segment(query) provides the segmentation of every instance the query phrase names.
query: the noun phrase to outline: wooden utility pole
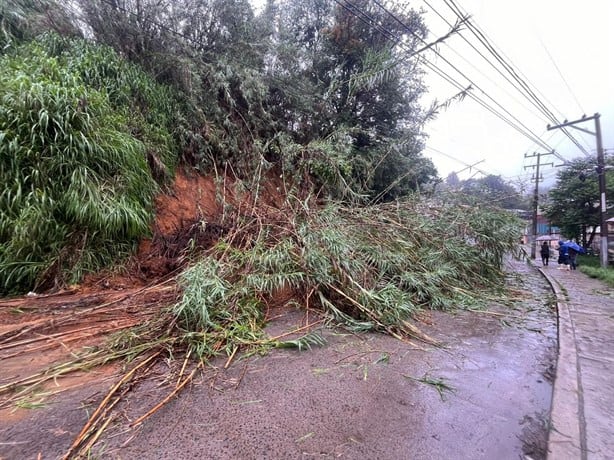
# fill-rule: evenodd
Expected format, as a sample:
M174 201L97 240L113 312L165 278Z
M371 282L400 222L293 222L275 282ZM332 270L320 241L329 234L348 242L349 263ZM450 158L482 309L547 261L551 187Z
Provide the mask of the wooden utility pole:
M608 268L608 243L607 218L606 214L607 210L605 171L605 162L602 141L600 122L600 114L596 112L593 116L587 117L585 115L580 119L573 121L566 121L561 124L553 126L547 125L547 130L551 130L566 127L568 126L581 131L595 136L597 147L597 165L598 181L600 197L600 260L602 268ZM594 119L595 125L595 133L586 129L580 128L574 125Z
M531 247L530 257L536 260L536 246L537 226L537 222L539 198L539 181L544 179L540 175L540 171L541 157L544 156L553 154L553 152L543 153L534 152L534 154L530 155L525 154L525 158L537 158L537 164L525 167L535 168L535 184L533 204L533 214L531 234L529 239ZM553 163L549 163L547 164L553 165Z

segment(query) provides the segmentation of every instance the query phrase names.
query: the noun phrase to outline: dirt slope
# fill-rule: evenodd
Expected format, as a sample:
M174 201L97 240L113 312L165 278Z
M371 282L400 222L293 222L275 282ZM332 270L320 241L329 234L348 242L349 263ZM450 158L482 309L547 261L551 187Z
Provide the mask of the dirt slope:
M169 380L169 370L177 371L182 362L162 360L124 390L104 431L89 451L96 458L358 458L517 458L522 451L542 459L551 386L546 378L554 358L555 320L547 302L547 291L539 275L524 264L510 260L510 281L520 293L515 306L491 305L488 312L449 314L433 312L422 318L421 330L445 344L442 348L403 342L378 334L352 335L337 330L322 329L328 345L308 351L276 351L267 356L214 362L194 379L182 393L136 427L132 423L171 394L178 382ZM229 180L217 187L214 179L179 172L170 192L157 199L157 217L150 240L144 241L126 269L97 274L63 292L0 301L0 389L11 382L44 381L35 394L0 390L0 459L61 458L112 386L125 373L124 364L106 365L57 378L45 371L53 364L77 360L83 346L96 347L114 333L123 333L174 302L177 296L174 277L186 262L184 248L191 239L197 247L208 248L227 231L216 196L222 193L226 201L249 212L266 214L280 205L282 186L272 177L261 190L244 193ZM301 327L303 332L323 326L315 313L286 307L270 312L269 335L276 336Z

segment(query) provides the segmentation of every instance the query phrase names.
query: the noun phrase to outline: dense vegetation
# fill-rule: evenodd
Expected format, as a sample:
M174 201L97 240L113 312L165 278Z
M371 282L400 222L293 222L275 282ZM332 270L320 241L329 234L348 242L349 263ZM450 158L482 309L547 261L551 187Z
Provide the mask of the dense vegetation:
M558 226L561 230L562 234L571 239L575 239L585 247L590 247L597 228L600 224L600 193L598 184L596 159L576 159L557 173L557 181L554 187L549 191L544 209L546 215L552 224ZM605 172L607 189L606 194L609 204L614 196L614 159L608 158Z
M131 305L130 320L105 344L89 348L40 373L0 386L0 394L16 391L11 401L64 374L119 359L142 358L114 385L71 446L66 458L91 455L91 448L110 421L113 408L135 382L137 372L162 357L185 358L170 396L138 420L148 417L185 386L207 359L225 351L229 364L238 350L322 344L316 331L286 342L263 333L266 312L280 302L320 310L318 323L328 320L356 331L381 331L400 338L414 336L429 340L411 321L421 308L450 309L479 305L492 294L501 296L503 256L517 246L520 222L497 206L500 202L478 185L467 200L452 187L449 194L431 195L437 182L434 166L422 156L422 126L431 114L417 103L423 92L419 54L431 46L419 12L395 7L392 16L368 0L352 1L363 15L328 0L270 0L257 16L246 0L80 0L73 2L10 0L0 3L0 264L0 294L53 289L121 260L150 230L154 214L153 199L172 179L177 168L216 176L222 213L213 223L198 219L177 230L181 265L164 280L166 297L154 303ZM26 333L49 336L56 316L3 332L3 339L29 343ZM87 312L113 315L125 308L106 303L65 315L62 324L79 323ZM265 206L257 199L267 180L279 187L274 206ZM161 288L150 285L147 298L160 299ZM216 233L202 246L198 240L212 227ZM492 189L503 185L496 178L486 183ZM199 358L191 372L186 371L191 357ZM237 185L231 190L221 187L227 179Z
M361 14L325 0L270 1L257 16L248 2L220 0L142 1L80 1L80 13L63 4L10 0L0 11L3 31L0 158L5 188L0 198L0 289L3 293L51 288L79 278L129 253L135 242L148 234L153 216L152 200L178 164L205 172L231 170L246 182L265 180L267 171L281 176L291 199L309 205L310 196L342 201L342 205L299 223L301 207L291 206L297 224L291 239L257 241L269 257L280 252L278 267L264 264L282 285L330 283L357 302L417 306L447 307L461 290L496 283L503 251L514 246L513 221L485 208L476 208L482 219L498 221L500 229L482 229L475 221L464 221L460 239L449 237L457 226L446 219L447 213L429 212L420 192L437 177L433 165L422 156L422 127L429 114L417 103L423 92L419 54L432 45L418 11L396 8L390 14L371 1L355 2ZM346 214L361 215L354 207L384 213L383 203L404 198L395 209L404 216L378 223L379 242L368 248L361 242L375 237L367 222L373 215L363 214L363 226L347 221ZM227 261L213 250L194 270L206 265L211 283L217 279L210 270L218 265L221 286ZM367 270L370 281L356 292L348 280ZM341 273L335 259L357 259ZM317 296L321 306L334 305L328 293ZM413 213L420 215L410 228L400 223ZM278 280L285 268L300 279ZM228 276L235 281L243 267L240 263ZM367 255L379 245L384 258ZM310 250L322 266L311 267ZM366 292L374 292L372 300L362 299Z
M171 135L174 100L169 89L156 84L135 66L120 59L111 49L53 35L47 35L11 50L0 58L0 84L2 96L0 103L0 180L3 185L0 198L0 292L16 292L28 289L48 289L62 283L78 281L84 272L109 264L123 254L129 254L134 243L149 232L153 198L158 188L146 161L156 164L162 176L171 174L176 158L176 145Z

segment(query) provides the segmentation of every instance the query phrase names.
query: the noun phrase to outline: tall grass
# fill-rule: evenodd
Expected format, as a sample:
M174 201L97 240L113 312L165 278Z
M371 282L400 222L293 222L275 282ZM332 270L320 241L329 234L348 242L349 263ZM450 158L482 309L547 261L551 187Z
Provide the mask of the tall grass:
M606 268L601 268L599 257L579 254L577 258L579 270L586 274L592 278L598 279L604 282L610 287L614 287L614 268L611 264Z
M0 195L0 293L22 292L31 289L46 289L78 280L84 272L95 270L130 252L137 240L148 233L154 195L158 188L148 164L148 156L162 156L165 171L171 171L173 166L170 136L166 126L171 122L151 114L167 113L170 97L144 76L125 64L110 50L93 47L82 42L47 36L0 58L0 181L3 185ZM135 99L142 101L142 110L133 108ZM157 122L158 128L141 128ZM144 90L150 87L151 95Z

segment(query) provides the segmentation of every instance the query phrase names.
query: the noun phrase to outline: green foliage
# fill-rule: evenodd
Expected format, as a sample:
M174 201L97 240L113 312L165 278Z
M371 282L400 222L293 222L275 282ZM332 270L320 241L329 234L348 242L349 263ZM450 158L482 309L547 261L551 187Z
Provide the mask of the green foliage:
M417 102L424 89L416 62L407 56L411 49L418 48L419 42L415 37L424 37L426 33L420 14L411 10L394 12L408 27L403 27L374 4L362 0L354 5L374 19L365 22L335 3L317 0L303 0L298 2L281 1L278 7L269 6L263 13L268 22L274 24L270 52L273 64L268 68L267 79L270 89L267 105L274 118L293 140L313 153L312 147L327 145L308 157L314 164L317 179L330 178L333 182L324 182L328 192L336 198L363 195L371 199L388 201L417 190L435 178L436 172L432 164L419 153L423 149L421 127L425 115ZM395 45L381 32L382 28L402 38ZM334 138L343 132L342 143ZM352 165L348 172L345 165Z
M262 59L261 44L255 44L254 19L250 4L246 0L229 2L225 0L182 0L178 2L150 2L128 1L117 4L99 0L82 0L81 4L85 19L98 41L106 44L150 72L158 81L176 89L181 95L180 111L175 121L178 144L184 161L201 169L227 165L230 160L234 170L244 177L253 175L263 160L262 139L272 134L271 121L263 106L268 90L262 79Z
M600 196L596 170L596 158L591 159L575 159L566 167L557 173L557 181L554 187L549 191L547 203L544 207L545 214L552 224L560 228L562 234L571 239L578 239L585 247L591 243L595 228L600 224ZM607 163L611 166L606 172L606 196L608 200L607 205L608 209L612 208L612 202L614 198L614 172L611 168L614 164L614 160L610 158ZM589 235L586 229L592 225L593 233Z
M461 193L466 196L468 204L474 202L482 202L491 203L505 209L522 209L527 210L531 207L528 200L523 198L519 192L514 186L503 180L501 176L490 175L480 178L474 178L460 181L454 172L447 177L443 188L448 192L456 194Z
M313 332L296 339L283 341L274 341L274 348L295 348L300 351L304 349L311 349L312 345L318 346L322 346L326 344L326 340L317 332Z
M233 234L233 240L252 240L246 247L237 247L223 241L181 276L183 295L173 312L185 333L201 337L210 332L240 328L246 335L233 333L234 339L244 343L256 336L257 325L262 318L259 314L277 294L289 290L302 298L301 303L320 306L330 317L355 331L378 330L397 336L416 334L409 321L423 308L452 309L473 304L502 282L501 264L504 253L515 248L520 228L519 222L511 215L496 209L481 209L449 204L404 202L363 208L347 208L331 205L322 211L310 212L303 204L294 211L286 210L287 222L261 223L257 233L248 221L242 224L243 237Z
M45 32L54 30L68 36L78 36L79 32L69 19L63 5L51 0L1 0L0 5L0 55L21 44Z
M269 2L260 16L255 17L249 2L220 0L180 0L176 2L125 1L120 4L99 0L81 0L84 17L98 41L105 43L150 71L161 82L172 85L182 93L182 113L178 118L178 133L184 161L200 168L231 166L242 177L253 177L254 173L281 163L288 170L300 170L300 179L312 178L329 196L345 199L361 196L379 200L390 200L416 190L435 178L436 172L432 164L419 153L423 146L421 128L425 116L417 100L425 89L422 84L417 58L408 58L408 50L419 48L417 37L426 37L426 30L419 13L410 10L394 12L409 26L409 31L374 5L362 0L356 5L366 11L384 28L402 37L403 45L393 43L374 25L368 25L332 2L315 0Z
M0 193L0 292L18 292L35 288L48 289L64 282L75 282L85 272L97 269L130 252L134 243L149 232L153 196L157 189L146 159L159 153L168 162L162 169L168 172L172 167L168 116L171 98L163 89L159 89L134 68L122 62L112 51L55 36L47 36L0 58L0 181L6 185ZM161 123L154 129L145 127L151 123Z
M598 279L606 283L609 287L614 288L614 269L610 268L601 268L597 263L597 266L583 265L581 260L579 267L580 270L587 275L592 278Z

